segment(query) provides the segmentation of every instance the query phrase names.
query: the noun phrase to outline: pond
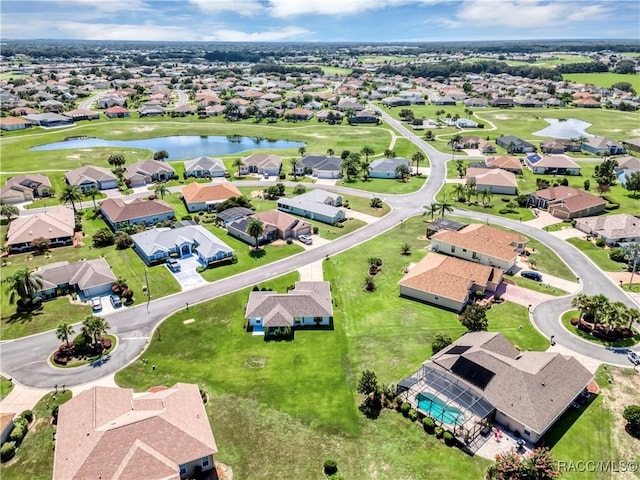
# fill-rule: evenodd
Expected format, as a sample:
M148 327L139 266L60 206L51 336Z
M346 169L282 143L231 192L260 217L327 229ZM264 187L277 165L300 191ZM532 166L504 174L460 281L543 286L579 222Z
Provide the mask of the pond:
M44 151L104 147L114 147L147 149L154 152L164 150L168 152L170 160L194 158L202 156L227 155L253 149L273 149L298 148L305 145L301 142L234 136L167 136L141 140L119 141L96 138L74 138L59 142L42 145L31 148L32 151Z
M569 139L583 137L592 137L593 135L586 133L586 129L590 127L593 124L577 119L558 119L544 118L550 125L539 131L533 132L533 136L550 137L562 139Z

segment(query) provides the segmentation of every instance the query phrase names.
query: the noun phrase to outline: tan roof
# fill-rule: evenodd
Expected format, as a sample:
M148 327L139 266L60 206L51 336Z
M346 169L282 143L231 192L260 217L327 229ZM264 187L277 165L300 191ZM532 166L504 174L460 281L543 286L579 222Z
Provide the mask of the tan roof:
M103 167L89 166L85 166L77 169L71 170L66 173L65 176L71 185L80 185L87 182L93 183L114 180L116 180L116 176L108 169Z
M587 217L576 219L576 227L581 230L590 233L602 235L608 238L640 237L640 218L627 214L618 214L614 215Z
M272 168L281 165L282 161L282 157L277 155L261 154L252 154L242 159L243 165L248 166L253 166L265 168L272 167Z
M23 118L14 117L12 116L7 116L9 117L4 117L0 118L0 125L31 125L31 122Z
M477 168L471 167L467 169L466 174L467 179L471 179L474 180L477 186L498 186L517 187L517 181L515 175L511 172L509 172L500 168Z
M49 179L46 175L38 174L27 174L25 175L20 175L7 179L5 187L18 188L30 188L33 186L37 187L43 185L47 187L51 187L51 183Z
M0 433L4 432L5 429L9 424L13 418L16 414L14 413L0 413Z
M426 364L434 364L454 373L461 358L465 361L471 379L475 372L486 368L490 373L484 386L473 386L500 411L515 419L537 433L542 433L555 422L557 418L586 386L594 376L574 358L551 352L520 352L509 343L500 333L486 332L469 332L435 355ZM469 347L460 353L449 353L454 347ZM458 375L467 382L463 375Z
M521 170L522 166L519 158L511 156L500 156L498 157L490 157L485 160L485 164L488 166L506 169L517 169Z
M53 480L135 479L179 479L179 465L217 453L217 447L197 385L179 383L170 388L159 392L149 393L134 399L133 390L105 387L95 387L79 394L60 407L57 428Z
M599 197L572 187L560 186L552 187L534 192L533 195L539 198L549 201L549 209L554 208L568 211L569 212L577 212L589 208L606 205L606 201Z
M453 246L469 249L487 255L509 261L513 260L518 254L516 250L518 242L522 244L527 243L527 238L521 235L484 224L471 224L458 231L441 230L432 236L432 240L436 239Z
M580 166L568 157L560 155L546 156L542 158L533 165L534 167L555 168L567 168L580 169Z
M65 206L58 206L49 209L45 212L34 215L18 217L12 221L9 227L7 245L13 245L31 242L33 239L43 237L49 239L72 237L74 232L75 222L73 208Z
M311 224L288 214L275 209L254 214L252 218L256 218L268 225L272 225L281 231L285 231L291 229L295 230L295 231L308 228Z
M182 193L186 202L189 203L212 202L224 201L229 198L242 196L242 193L232 184L227 183L211 185L211 184L204 185L199 183L190 183L182 189Z
M500 269L436 253L430 253L417 264L398 282L400 285L459 301L465 301L470 289L475 284L486 288L489 281L498 281L503 277Z
M82 290L115 282L117 279L113 273L110 266L104 258L82 261L71 264L67 262L63 262L45 265L40 268L39 272L42 276L43 284L41 290L46 290L67 284L77 286Z
M161 200L152 200L146 201L139 198L135 199L126 204L121 198L108 198L101 203L101 211L109 217L112 222L120 222L173 212L175 210L168 204Z

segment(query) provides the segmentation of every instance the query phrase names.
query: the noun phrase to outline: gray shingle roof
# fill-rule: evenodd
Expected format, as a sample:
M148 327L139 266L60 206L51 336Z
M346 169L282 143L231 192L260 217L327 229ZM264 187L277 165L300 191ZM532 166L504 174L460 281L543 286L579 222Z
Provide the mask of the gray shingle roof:
M172 229L168 228L156 228L132 235L132 239L137 247L148 256L150 256L157 252L168 252L177 246L185 242L193 244L197 244L197 249L200 254L206 258L210 258L221 252L230 253L234 250L201 225L194 226L186 226Z

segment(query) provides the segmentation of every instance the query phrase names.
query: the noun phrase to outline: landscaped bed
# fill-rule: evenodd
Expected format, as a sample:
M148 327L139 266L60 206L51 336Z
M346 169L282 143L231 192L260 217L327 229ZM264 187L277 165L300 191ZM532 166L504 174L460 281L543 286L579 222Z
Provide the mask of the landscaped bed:
M107 356L116 348L117 338L113 335L105 335L94 345L88 345L80 351L75 343L65 344L61 345L50 357L50 363L54 366L60 368L68 368L77 367L99 361L103 359Z
M628 347L640 343L640 332L623 327L615 330L612 333L608 333L606 328L599 324L597 328L591 323L579 318L580 315L578 310L571 310L562 315L561 320L564 327L572 333L581 338L590 342L610 347Z

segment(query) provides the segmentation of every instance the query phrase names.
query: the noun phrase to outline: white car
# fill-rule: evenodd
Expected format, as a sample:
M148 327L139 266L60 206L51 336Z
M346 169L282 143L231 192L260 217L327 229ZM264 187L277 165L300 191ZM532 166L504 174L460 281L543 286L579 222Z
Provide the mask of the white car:
M307 245L311 245L313 242L313 240L311 236L307 235L300 235L298 238L301 242Z
M91 301L92 310L94 311L98 311L102 310L102 306L101 299L99 298L92 298Z
M628 353L628 357L629 361L635 365L640 365L640 355L632 351Z

